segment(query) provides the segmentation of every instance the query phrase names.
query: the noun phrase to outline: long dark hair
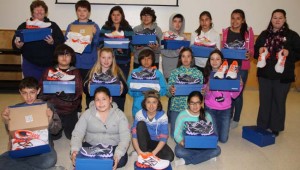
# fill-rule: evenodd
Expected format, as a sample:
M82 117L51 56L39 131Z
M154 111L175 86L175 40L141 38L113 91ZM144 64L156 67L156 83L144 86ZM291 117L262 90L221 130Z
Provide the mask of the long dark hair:
M247 31L248 34L248 26L246 22L246 19L244 11L240 9L236 9L232 11L231 16L234 14L239 14L244 21L244 24L243 22L241 26L240 33L241 35L243 40L245 40L245 35Z
M195 64L194 57L192 54L193 54L191 49L187 47L184 48L180 51L178 59L177 68L181 66L182 66L182 61L181 60L182 56L185 51L189 51L190 52L192 57L192 61L190 66L191 68L194 67Z
M118 29L123 30L126 28L130 26L128 22L125 18L125 15L123 9L119 6L114 6L110 11L108 16L108 20L105 22L105 26L111 29L115 29L114 24L111 18L112 13L115 11L116 11L120 12L121 16L122 16L120 24L120 28Z
M199 19L200 21L201 17L206 15L209 19L210 17L210 19L212 22L212 18L210 12L206 11L204 11L200 14ZM199 26L197 30L194 31L198 34L197 35L198 37L201 33L202 27L200 23ZM210 29L211 28L213 27L213 23L211 22Z
M204 68L204 74L203 72L204 76L204 83L205 85L208 81L210 74L212 70L212 67L210 62L211 56L215 53L217 53L221 58L223 62L224 58L224 57L222 53L219 49L215 49L215 50L211 52Z
M278 12L283 14L286 19L286 14L285 10L281 9L277 9L273 11L271 17L267 30L269 30L273 28L272 23L271 21L274 14L275 13L277 13ZM287 29L288 31L289 27L286 21L285 22L283 26L286 31Z
M203 95L198 91L192 91L188 96L187 103L189 104L192 97L198 97L200 100L202 104L203 100ZM202 120L206 121L204 108L201 106L200 110L199 121Z

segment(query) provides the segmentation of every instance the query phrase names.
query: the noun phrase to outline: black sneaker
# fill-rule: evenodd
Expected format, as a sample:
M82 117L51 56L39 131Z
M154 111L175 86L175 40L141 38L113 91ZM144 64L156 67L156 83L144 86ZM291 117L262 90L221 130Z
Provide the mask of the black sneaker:
M94 73L93 77L92 78L92 82L98 83L102 83L111 84L116 82L117 81L117 77L113 77L113 76L109 74L101 73L100 74Z
M142 71L138 72L133 72L132 74L132 78L142 80L152 80L156 79L156 69L143 69Z
M156 30L154 29L152 30L148 28L144 29L141 31L134 33L137 35L156 35L155 32L156 34Z
M82 147L80 151L81 154L88 157L96 157L96 156L108 158L108 157L112 157L113 155L113 146L111 145L98 144L98 145L90 147Z
M230 49L245 49L245 41L242 41L236 40L232 42L227 44L225 43L224 47Z
M202 120L201 120L197 122L185 122L186 128L186 133L189 135L202 135L204 136L213 134L214 130L213 132L213 124L210 122L208 123Z
M176 78L176 83L179 84L196 84L200 82L200 79L196 78L194 78L186 74L182 73L183 74L178 74L178 76Z

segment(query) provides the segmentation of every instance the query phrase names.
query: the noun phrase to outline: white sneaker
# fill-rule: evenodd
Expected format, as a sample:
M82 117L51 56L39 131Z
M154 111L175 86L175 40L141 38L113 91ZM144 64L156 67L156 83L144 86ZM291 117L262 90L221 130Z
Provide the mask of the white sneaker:
M211 42L208 38L204 37L201 37L201 38L198 36L195 38L194 45L200 46L213 47L217 46L216 45L216 43L215 42Z
M226 78L229 79L236 79L237 77L238 68L238 64L236 60L234 60L230 66L230 67L226 75Z
M266 63L266 60L270 55L266 47L264 47L264 49L263 53L260 54L258 59L257 66L258 68L262 68L265 67Z
M217 72L214 74L214 78L221 79L225 78L224 77L224 75L226 71L228 68L228 63L226 59L219 68Z
M52 80L56 81L54 80L68 81L73 80L75 77L75 75L70 75L66 73L59 70L57 71L49 70L47 80L51 80L54 81Z
M275 71L278 73L283 73L285 65L286 58L287 57L283 55L283 50L279 51L277 54L278 60L275 66Z
M121 32L117 31L116 31L109 33L105 33L105 36L109 38L124 38L125 36L124 35L124 31L119 31Z
M143 154L142 156L142 154L138 156L138 162L141 164L147 165L153 168L154 169L164 169L168 167L170 163L170 161L168 160L164 160L159 158L155 156L151 153L146 153L148 154Z
M51 22L44 22L37 19L36 19L32 21L29 19L26 21L26 28L30 29L39 28L46 28L51 26Z
M164 33L164 40L184 40L184 37L182 37L178 35L173 32L169 31L168 31Z

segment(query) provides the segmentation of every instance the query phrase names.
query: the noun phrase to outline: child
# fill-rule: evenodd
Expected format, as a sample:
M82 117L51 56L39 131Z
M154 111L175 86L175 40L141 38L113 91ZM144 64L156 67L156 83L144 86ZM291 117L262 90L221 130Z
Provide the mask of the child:
M47 153L22 158L14 159L10 157L8 152L3 153L0 157L0 167L4 168L13 169L47 169L55 166L57 159L56 151L54 149L54 145L51 139L50 134L56 134L60 131L61 127L61 122L59 117L56 113L53 107L52 108L49 104L46 113L40 113L48 115L49 123L48 129L49 131L49 143L51 147L51 151ZM38 81L32 77L25 77L21 82L19 86L19 91L24 102L25 103L16 104L15 106L21 105L25 104L32 105L43 102L42 100L36 98L41 90L38 85ZM8 123L10 119L10 109L7 107L1 114L5 124L6 129L8 130Z
M230 124L230 120L231 114L230 115L232 98L236 98L240 93L243 87L242 86L242 81L241 79L240 91L235 92L223 91L210 91L209 88L209 76L212 71L217 72L218 70L223 68L223 65L221 65L223 61L223 54L217 49L213 51L212 51L207 61L207 63L204 69L204 72L206 85L203 89L205 96L205 106L206 111L210 113L213 119L214 128L220 142L225 143L227 143Z
M75 166L76 156L82 146L87 147L98 145L100 143L106 145L113 145L113 155L114 162L113 169L119 168L125 166L128 158L127 151L130 141L130 133L129 124L127 119L125 115L112 100L109 90L105 87L100 87L96 89L94 96L96 98L90 104L89 109L84 112L80 118L72 134L71 145L71 158Z
M75 94L67 94L63 91L59 91L55 94L43 94L43 89L39 97L44 100L54 105L59 116L62 121L63 127L64 132L67 139L71 139L71 135L74 128L78 120L78 112L81 112L82 86L82 81L81 76L79 70L74 67L76 60L75 53L73 49L65 44L61 44L55 49L54 56L54 67L49 67L44 73L39 83L42 88L43 84L43 81L52 80L57 78L57 80L61 79L66 80L75 80ZM62 129L57 135L53 135L53 140L56 140L62 137Z
M194 67L194 57L192 56L192 52L190 48L183 48L180 52L178 61L177 68L172 71L168 82L168 89L167 96L171 98L170 110L171 122L171 136L173 137L174 134L175 124L176 119L179 113L187 108L187 96L174 96L176 89L174 85L176 82L177 77L181 74L185 74L190 77L194 79L198 79L200 84L204 83L203 82L203 76L201 71ZM199 91L201 90L200 88Z
M162 67L164 76L166 79L166 81L169 77L172 70L175 69L178 61L178 57L179 53L182 48L175 50L166 50L168 49L161 50L162 60ZM169 23L169 31L167 32L168 34L172 33L179 37L181 37L184 39L186 39L184 35L185 21L185 20L182 14L178 14L178 13L170 16ZM165 37L163 38L167 38L169 37Z
M145 97L141 104L143 109L138 111L135 117L134 122L132 128L132 140L133 146L136 151L138 155L149 156L153 156L154 159L159 158L165 160L173 161L174 157L174 154L171 148L167 145L168 133L169 133L168 128L168 118L162 109L162 105L160 99L159 101L159 96L158 92L154 90L149 91L145 92ZM150 152L151 154L146 153Z
M135 34L143 31L145 29L149 29L155 33L156 34L157 42L154 44L149 44L149 45L145 47L141 46L135 46L133 53L134 53L134 68L138 68L140 65L139 61L138 63L139 53L144 49L152 49L155 53L155 61L153 61L155 66L158 68L159 64L160 47L160 42L162 35L162 31L155 21L156 21L156 17L155 12L152 8L148 7L144 7L141 12L140 14L140 18L142 22L141 24L133 28Z
M124 106L126 95L128 90L125 77L124 76L122 71L118 66L116 62L113 49L107 48L102 48L102 49L98 51L98 57L97 61L91 70L90 70L86 80L84 82L84 89L86 94L90 94L89 89L90 83L94 81L97 76L98 75L102 74L109 75L113 78L114 77L116 81L119 81L120 85L120 96L113 96L113 100L118 106L120 110L124 111ZM92 99L90 96L88 104ZM101 77L97 77L100 78L101 80Z
M139 54L139 56L138 61L141 66L137 67L139 68L133 69L131 74L134 73L141 72L145 70L151 70L151 72L155 72L156 78L158 80L159 80L160 91L159 92L160 96L164 96L166 93L166 91L167 87L166 82L161 72L154 66L155 60L155 53L150 49L143 49ZM144 96L142 92L131 91L133 90L129 88L128 93L133 99L132 114L134 118L136 114L139 110L141 110L142 109L141 104L142 100L143 102ZM127 84L129 87L132 79L132 77L130 74L127 81Z
M219 33L216 32L213 27L212 18L212 17L209 11L204 11L200 14L199 19L199 26L196 31L192 33L191 42L192 45L194 45L194 43L201 43L205 46L206 44L204 43L208 42L216 45L213 45L220 50L220 37ZM198 69L203 72L203 70L206 64L207 60L207 58L197 57L195 59L195 64Z
M124 38L129 38L127 39L131 40L134 33L132 28L129 24L127 20L125 19L125 15L123 9L119 6L114 6L110 11L108 18L108 19L105 23L105 25L101 28L100 33L100 37L105 37L105 35L110 34L111 34L116 31L119 32L124 32ZM114 49L114 54L116 58L116 61L118 65L123 72L126 78L128 76L130 68L130 64L132 47L131 44L128 49ZM103 46L103 41L100 41L100 47Z
M80 72L82 79L85 79L88 73L89 69L91 69L95 63L97 59L97 48L99 41L100 29L98 25L96 23L89 19L91 12L91 6L89 2L85 0L79 0L75 5L76 14L78 19L68 25L65 35L67 36L68 32L70 31L71 25L93 25L94 27L92 43L92 51L89 53L84 53L80 54L76 53L76 68L78 68ZM89 102L88 98L90 98L89 93L85 93L86 97L86 106L88 107L89 103L87 102Z
M248 71L250 68L250 62L249 60L252 55L253 57L254 51L254 34L252 28L247 25L244 11L240 9L235 9L231 14L231 26L225 29L223 29L222 46L223 47L225 46L230 47L235 44L235 45L239 43L242 44L241 47L247 50L246 57L246 59L239 62L240 67L239 70L239 74L240 74L244 84L246 83L248 75ZM240 119L240 117L243 105L243 90L240 95L232 102L232 108L231 112L233 119L231 122L231 128L236 128ZM229 65L231 61L229 59Z
M208 149L188 149L184 148L185 144L183 133L183 131L188 127L185 127L185 122L193 122L204 121L208 124L213 121L209 113L205 113L203 108L201 105L203 102L203 98L202 94L198 91L194 91L189 94L187 101L188 107L188 108L180 113L177 118L175 126L176 128L174 132L174 138L177 144L176 143L175 152L176 156L180 158L180 159L175 161L176 166L180 165L197 164L218 156L221 152L221 150L219 146L216 147L218 148Z

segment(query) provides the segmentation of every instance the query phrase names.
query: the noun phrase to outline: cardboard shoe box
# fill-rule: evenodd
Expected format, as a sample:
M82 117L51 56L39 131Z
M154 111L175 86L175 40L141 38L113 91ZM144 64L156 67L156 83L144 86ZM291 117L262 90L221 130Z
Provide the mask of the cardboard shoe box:
M10 120L8 124L9 133L12 139L12 148L15 148L15 150L8 151L11 158L17 158L29 156L36 155L48 152L51 150L48 141L48 123L49 125L47 114L46 116L47 104L45 103L39 103L35 104L30 105L26 104L15 106L10 106ZM29 131L39 131L45 134L44 135L36 133L29 133Z
M246 54L247 50L231 49L222 48L221 51L224 56L225 59L239 59L243 60L246 59Z
M223 79L218 79L214 78L214 76L215 72L211 72L209 82L209 89L212 90L229 91L239 91L240 89L240 74L237 75L237 79L226 79L226 73Z
M217 146L218 140L218 136L215 134L205 136L197 135L191 135L185 134L185 148L216 148Z
M161 43L162 46L163 44L164 48L164 49L175 50L180 49L182 47L189 47L190 45L190 41L180 40L162 40Z
M87 157L83 155L79 152L78 153L76 157L76 170L112 170L113 164L113 160L112 158L108 158L92 157Z
M242 137L247 140L261 147L263 147L274 144L275 142L275 136L270 132L256 126L244 126L243 128Z
M200 46L192 45L191 47L193 54L194 57L197 57L208 58L210 54L214 49L215 51L215 48L213 47L208 47Z
M48 94L56 94L54 93L64 91L64 93L71 94L75 94L75 81L43 81L43 93Z
M174 84L175 89L176 87L175 96L187 96L193 91L201 91L201 90L203 86L202 84Z
M120 96L120 88L121 88L119 83L106 84L104 83L90 83L90 96L94 96L95 91L97 88L102 86L108 88L110 92L111 96Z
M87 45L84 50L83 53L91 53L93 49L93 41L92 43L93 37L93 32L95 28L94 25L82 24L76 25L72 24L70 27L70 32L76 32L82 34L84 36L89 35L91 38L91 44Z
M104 47L119 49L128 49L129 47L129 42L130 42L128 38L104 38Z
M142 45L155 44L156 42L156 35L133 35L132 38L132 44L135 45Z
M42 28L38 29L27 29L17 30L15 34L16 34L16 38L19 38L21 42L25 42L23 43L30 42L43 40L49 35L51 35L52 29L50 28Z

